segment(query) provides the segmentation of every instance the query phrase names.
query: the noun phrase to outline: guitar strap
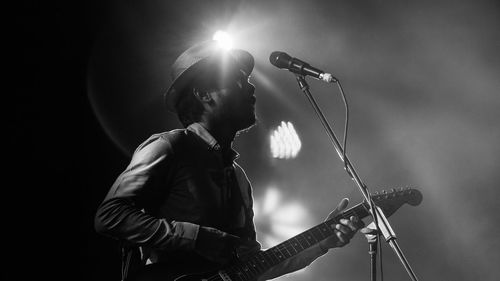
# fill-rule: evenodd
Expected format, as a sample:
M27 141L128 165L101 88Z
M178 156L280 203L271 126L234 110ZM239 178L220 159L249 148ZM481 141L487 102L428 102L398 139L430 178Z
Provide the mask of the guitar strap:
M230 202L227 214L229 214L228 223L229 221L229 226L238 225L240 220L243 219L244 220L244 224L232 229L228 228L228 232L232 234L240 237L246 239L250 239L249 235L252 235L249 232L249 220L251 220L251 215L249 211L249 206L246 205L243 199L242 192L237 180L235 172L235 165L233 164L230 169L228 180L229 189L231 193ZM244 217L242 219L241 215Z

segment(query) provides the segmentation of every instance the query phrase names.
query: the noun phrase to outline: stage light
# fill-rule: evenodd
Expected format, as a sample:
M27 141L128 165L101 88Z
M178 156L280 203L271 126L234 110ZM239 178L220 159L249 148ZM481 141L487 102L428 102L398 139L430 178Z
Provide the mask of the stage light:
M272 156L279 159L286 159L295 158L298 154L301 148L301 142L299 137L292 123L282 121L280 126L274 130L270 137L270 145Z
M213 40L218 42L218 45L222 48L228 50L232 48L233 47L233 43L232 39L228 33L220 30L218 30L213 36Z

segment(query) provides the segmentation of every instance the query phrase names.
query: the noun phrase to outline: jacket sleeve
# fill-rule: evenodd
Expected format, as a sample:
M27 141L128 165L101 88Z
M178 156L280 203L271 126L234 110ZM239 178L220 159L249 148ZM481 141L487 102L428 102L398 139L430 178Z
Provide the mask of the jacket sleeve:
M164 219L155 217L142 211L144 206L154 200L155 195L159 187L169 188L165 186L158 186L167 175L172 169L174 157L169 140L156 134L139 146L135 152L130 163L124 172L120 174L110 189L104 200L98 208L95 217L95 228L97 232L138 246L143 246L160 249L185 249L190 250L194 248L199 226L191 223L174 221L170 222Z

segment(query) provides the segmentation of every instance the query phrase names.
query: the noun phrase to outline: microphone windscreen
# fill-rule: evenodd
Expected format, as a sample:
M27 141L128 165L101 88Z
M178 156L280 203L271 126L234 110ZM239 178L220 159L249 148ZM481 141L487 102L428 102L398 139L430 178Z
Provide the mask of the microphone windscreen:
M269 59L271 64L279 68L284 69L282 68L286 69L288 68L291 60L291 57L287 54L283 52L275 51L276 52L272 52Z

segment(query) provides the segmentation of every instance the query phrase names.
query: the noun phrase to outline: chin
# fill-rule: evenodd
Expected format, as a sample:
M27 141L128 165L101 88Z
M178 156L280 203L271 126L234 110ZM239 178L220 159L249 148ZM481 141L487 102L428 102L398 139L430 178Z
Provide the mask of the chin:
M257 119L255 114L251 114L253 115L247 117L245 120L245 122L242 122L242 123L239 130L237 131L241 132L245 132L251 129L257 123Z

